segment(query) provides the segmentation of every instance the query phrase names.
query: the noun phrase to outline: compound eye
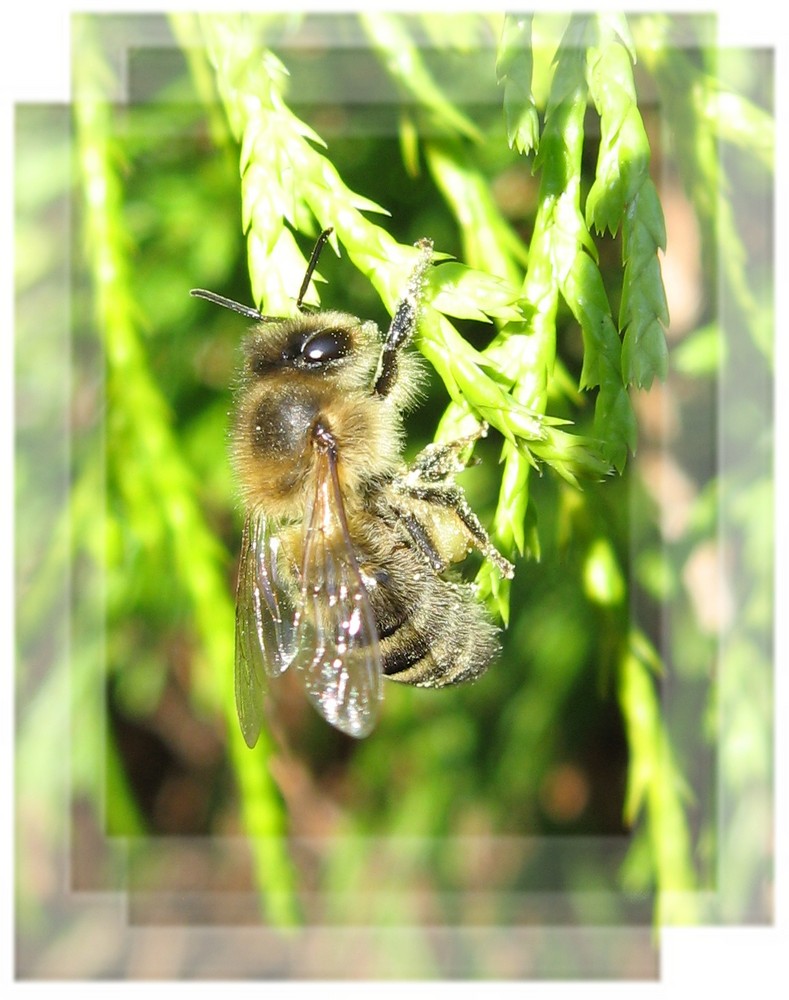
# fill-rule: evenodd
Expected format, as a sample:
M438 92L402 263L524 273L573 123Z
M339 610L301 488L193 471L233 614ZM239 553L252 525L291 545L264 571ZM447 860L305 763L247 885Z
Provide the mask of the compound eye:
M348 334L343 330L336 327L319 331L305 341L301 349L301 359L308 365L319 365L342 358L348 353L350 346Z

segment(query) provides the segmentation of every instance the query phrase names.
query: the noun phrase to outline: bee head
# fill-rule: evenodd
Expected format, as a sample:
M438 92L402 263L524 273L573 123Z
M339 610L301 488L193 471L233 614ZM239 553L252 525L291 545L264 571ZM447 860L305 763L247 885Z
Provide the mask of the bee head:
M311 314L303 314L273 323L260 323L244 345L243 382L249 384L259 380L275 378L285 373L302 375L313 386L330 379L337 391L372 391L382 346L381 335L373 322L364 322L348 314L327 311Z

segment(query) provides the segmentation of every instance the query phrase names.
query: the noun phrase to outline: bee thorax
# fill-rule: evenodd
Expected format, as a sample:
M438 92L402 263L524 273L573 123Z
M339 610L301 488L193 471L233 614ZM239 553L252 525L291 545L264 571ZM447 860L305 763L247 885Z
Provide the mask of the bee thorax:
M296 456L305 449L312 428L318 415L318 408L314 400L304 397L293 397L288 399L274 400L268 397L260 401L252 414L250 430L254 450L261 456Z

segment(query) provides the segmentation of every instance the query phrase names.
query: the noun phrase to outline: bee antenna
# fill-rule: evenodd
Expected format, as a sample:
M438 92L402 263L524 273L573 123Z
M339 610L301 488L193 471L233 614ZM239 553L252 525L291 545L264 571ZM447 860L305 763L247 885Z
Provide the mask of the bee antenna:
M329 227L321 232L314 246L309 259L306 271L298 296L296 303L297 308L301 310L302 302L306 294L321 253L329 237L333 231L333 227Z
M270 316L263 314L256 308L247 306L214 292L199 288L190 290L190 295L202 298L222 307L236 312L248 318L263 322L275 322L283 318ZM305 275L301 285L296 303L296 307L300 310L321 253L329 237L333 231L333 227L329 227L321 232L314 246L309 259Z
M258 309L244 305L226 297L210 291L202 289L190 289L190 295L204 299L222 307L227 308L244 316L258 321L267 322L275 322L279 317L273 317L262 314Z

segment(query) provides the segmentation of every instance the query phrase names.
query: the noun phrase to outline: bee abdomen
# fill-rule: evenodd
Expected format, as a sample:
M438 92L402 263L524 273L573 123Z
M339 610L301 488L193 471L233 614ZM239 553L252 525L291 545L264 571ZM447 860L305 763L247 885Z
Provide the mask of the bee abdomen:
M497 631L468 588L436 579L416 606L403 612L396 627L383 634L381 640L383 671L389 679L422 687L442 687L468 681L482 674L499 652Z

